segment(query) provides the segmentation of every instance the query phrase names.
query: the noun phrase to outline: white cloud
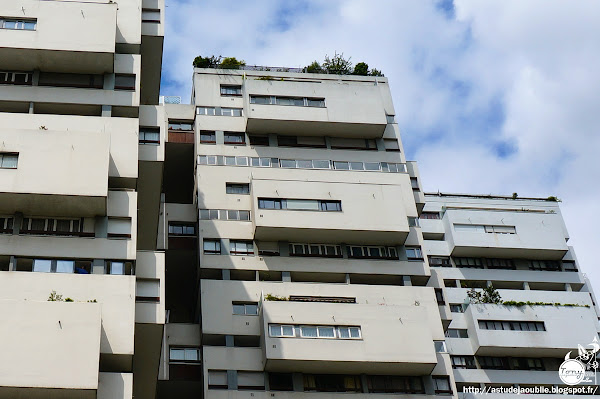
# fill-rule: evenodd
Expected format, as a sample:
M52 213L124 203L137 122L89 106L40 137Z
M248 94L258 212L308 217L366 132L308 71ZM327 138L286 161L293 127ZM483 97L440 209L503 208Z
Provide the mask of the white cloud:
M510 194L517 192L522 196L557 196L564 200L561 207L581 264L592 278L596 287L600 287L600 271L595 270L595 245L600 236L592 226L600 225L600 213L594 207L600 197L600 163L598 155L600 148L600 54L599 1L583 0L455 0L455 18L448 18L436 8L434 1L366 1L361 0L299 1L293 3L296 10L282 19L282 9L291 3L272 0L258 0L251 2L204 1L168 2L164 73L177 83L167 94L189 96L193 58L197 55L220 54L244 59L250 64L285 66L303 66L337 51L382 70L389 78L404 144L410 156L419 162L425 188L432 191ZM496 144L513 145L516 151L503 159L497 156ZM287 26L280 32L277 26Z

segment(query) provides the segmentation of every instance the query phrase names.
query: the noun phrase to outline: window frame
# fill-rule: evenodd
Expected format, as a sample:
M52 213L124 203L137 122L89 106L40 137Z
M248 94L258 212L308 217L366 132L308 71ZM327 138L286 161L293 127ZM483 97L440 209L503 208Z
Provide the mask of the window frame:
M15 152L1 152L0 155L0 169L18 169L19 153Z
M220 95L226 97L241 97L242 95L242 85L238 85L222 84L220 86ZM232 90L230 89L234 89L234 92L228 92L228 90Z
M255 250L253 241L249 240L229 240L229 254L237 256L254 256L256 251ZM232 248L237 248L238 244L239 246L245 245L246 250L237 250Z
M203 239L203 243L202 247L204 256L205 255L221 255L222 253L222 244L220 239L213 239L205 238L207 239ZM207 250L206 245L210 243L214 244L214 249L208 249Z
M232 132L226 131L228 132L224 132L224 144L227 145L234 145L245 146L246 144L246 137L245 133L241 132ZM232 137L236 137L241 138L241 141L231 141L231 139L227 139Z

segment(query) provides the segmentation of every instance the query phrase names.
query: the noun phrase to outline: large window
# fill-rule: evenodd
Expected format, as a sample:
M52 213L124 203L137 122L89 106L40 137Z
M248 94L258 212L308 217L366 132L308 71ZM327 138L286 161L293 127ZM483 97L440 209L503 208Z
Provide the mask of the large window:
M147 23L160 23L161 21L161 14L160 9L159 9L142 8L142 22Z
M529 266L530 270L547 271L560 271L560 262L551 260L530 260L529 262Z
M189 132L193 131L193 122L189 121L175 121L169 120L168 127L169 130L176 131L184 131Z
M136 87L136 75L132 74L115 74L115 79L114 90L121 90L134 91Z
M73 260L49 259L33 259L32 270L34 272L57 273L66 273L89 274L91 270L91 261Z
M81 235L81 229L83 224L81 219L67 219L31 218L27 217L22 220L20 232L21 234L54 235L77 236ZM88 235L93 236L93 232Z
M223 370L208 370L208 389L228 389L228 380L227 371Z
M18 164L18 153L0 153L0 168L9 169L16 169Z
M221 96L241 96L242 94L242 90L241 85L221 85L220 88L220 92Z
M254 255L254 246L252 241L230 240L230 255Z
M279 146L299 147L322 148L326 148L325 138L322 136L286 136L279 135L277 138Z
M220 108L201 106L196 107L196 115L219 116L230 116L239 117L243 116L243 112L241 108Z
M474 356L451 356L452 366L452 368L457 369L475 369L476 367Z
M385 259L398 260L398 253L396 247L372 246L356 246L352 245L348 247L348 255L350 258L369 259Z
M31 31L36 30L37 23L36 19L9 18L0 17L0 28L4 29L21 30L29 30Z
M9 233L9 234L13 232L13 228L14 218L10 216L2 216L4 217L0 217L0 233Z
M272 337L294 337L295 335L295 330L293 325L292 325L269 324L269 335Z
M250 221L250 211L244 210L230 210L200 209L199 212L200 220L219 220Z
M312 375L306 374L303 375L304 385L304 391L329 392L362 392L362 387L360 377L351 375Z
M264 372L248 371L237 371L237 380L238 390L265 390L265 377Z
M131 218L123 218L109 217L108 220L107 233L107 237L111 239L131 239Z
M203 242L203 253L206 254L213 254L220 255L221 253L221 244L220 240L212 239L204 239Z
M445 336L449 338L468 338L468 334L467 329L449 329L445 332Z
M260 209L280 209L295 210L318 211L341 211L341 201L335 200L289 199L283 199L259 198L258 200Z
M24 85L32 85L32 72L10 72L0 71L0 84Z
M195 236L195 225L190 223L180 223L174 222L169 224L169 229L168 227L169 236Z
M324 244L295 243L294 243L289 244L289 250L290 256L302 256L325 257L342 257L342 249L340 245Z
M249 183L226 183L226 193L229 194L249 194L250 192L250 187Z
M160 128L156 127L140 127L139 134L139 144L153 144L157 145L160 144Z
M323 98L300 97L278 96L250 95L250 104L273 105L293 106L316 107L325 107L325 99Z
M332 149L360 150L377 150L376 140L372 139L360 139L346 138L342 138L330 137L330 144Z
M420 247L406 247L405 250L406 256L409 261L422 261L423 259L422 251Z
M104 79L103 75L99 74L92 75L88 74L64 73L44 72L40 72L38 84L40 86L69 87L102 89L104 84Z
M213 131L201 131L200 134L200 143L203 144L215 144L216 142L216 133Z
M389 376L388 376L369 375L367 377L367 381L369 393L394 393L417 394L424 394L425 392L422 380L420 377Z
M233 309L233 314L236 315L258 315L258 303L256 302L234 302L232 303Z
M245 133L229 132L225 132L224 135L224 144L237 145L245 145Z
M506 321L484 320L479 320L478 323L480 329L491 330L497 330L520 331L546 331L544 322L536 321Z
M269 324L269 335L272 337L294 337L305 338L328 339L361 339L361 330L359 326L328 326L306 325L295 325ZM296 331L300 331L297 336Z
M452 394L452 388L451 390L450 380L448 376L433 376L432 378L434 385L435 393L438 394Z
M293 391L293 377L291 373L269 373L269 389L272 391Z
M429 256L428 261L429 259L429 265L432 267L450 267L452 266L450 260L450 258L446 256Z

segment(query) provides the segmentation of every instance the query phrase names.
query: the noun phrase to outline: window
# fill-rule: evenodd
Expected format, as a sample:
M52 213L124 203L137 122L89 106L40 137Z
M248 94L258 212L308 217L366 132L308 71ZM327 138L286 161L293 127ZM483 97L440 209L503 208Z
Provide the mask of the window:
M221 220L250 221L250 211L244 210L217 210L199 209L199 220Z
M103 75L97 74L92 75L88 74L66 73L40 72L38 83L39 86L69 87L102 89L104 85L104 79Z
M242 94L242 89L240 85L221 85L220 88L220 92L221 96L241 96Z
M563 269L566 272L577 272L578 270L574 261L562 261Z
M226 193L229 194L249 194L250 192L250 185L247 183L226 183Z
M230 240L230 254L235 255L254 255L254 246L252 241L240 241Z
M247 371L237 371L237 380L238 390L265 390L265 376L263 372Z
M263 242L257 242L258 251L259 255L272 256L278 256L280 255L279 244L278 242L267 242L261 241Z
M238 145L245 145L245 134L243 133L225 132L224 135L224 142L225 144Z
M269 373L269 389L272 391L293 391L293 378L291 373Z
M9 169L15 169L17 168L18 160L18 153L0 153L0 168Z
M332 149L344 149L367 150L377 150L376 140L372 139L363 139L343 138L332 137L330 140L330 144Z
M161 21L161 16L160 9L156 9L142 8L142 22L153 23L160 23Z
M213 107L204 107L200 106L196 108L196 114L199 115L205 115L212 116L216 115L215 108Z
M464 308L462 304L449 304L451 312L456 313L464 313Z
M108 217L107 236L108 238L125 239L131 239L131 218L116 218Z
M541 260L532 260L530 261L529 262L529 269L531 270L546 271L560 271L560 263L557 261L545 260L547 261Z
M506 358L499 357L485 356L478 356L477 360L481 368L485 369L509 370L510 369Z
M362 390L361 381L359 376L345 375L317 375L303 374L304 386L304 391L329 392L361 392Z
M203 242L203 253L206 254L215 254L220 255L221 253L221 243L219 240L209 239L204 239Z
M35 259L33 263L33 272L44 272L51 273L49 272L58 273L74 273L75 262L72 260L57 260L39 259Z
M451 356L452 368L455 369L474 369L476 368L474 356Z
M436 353L448 353L445 341L434 341L434 346Z
M419 377L389 376L368 375L367 378L368 389L369 393L394 393L417 394L424 394L425 392L422 379Z
M126 90L131 91L135 90L136 86L136 75L130 74L115 74L115 81L114 90Z
M480 329L491 330L498 330L521 331L546 331L544 322L534 321L505 321L483 320L478 320L478 324Z
M513 260L509 259L489 258L485 258L484 257L483 262L487 267L489 269L504 269L513 270L516 268Z
M517 370L527 370L546 371L541 360L536 358L512 358L510 361L512 369Z
M170 236L195 236L195 225L186 223L169 223L169 227L168 231Z
M139 144L160 144L160 128L156 127L140 127L139 134Z
M480 258L455 257L454 260L455 265L456 263L456 267L463 268L473 268L482 269L484 268Z
M228 384L227 371L221 370L208 370L208 389L228 389Z
M408 217L408 223L409 227L420 227L419 220L417 217Z
M293 243L289 245L289 250L290 256L303 256L326 257L342 257L342 250L340 245L324 244Z
M193 122L178 122L169 120L168 127L169 130L178 131L193 131Z
M21 30L29 30L31 31L36 30L37 20L35 19L8 18L0 18L0 28L6 29Z
M221 112L220 115L222 116L226 116L241 117L242 115L242 109L240 108L221 108Z
M410 177L411 186L414 191L418 191L420 190L418 181L416 177Z
M422 252L420 247L406 247L405 250L406 255L408 260L423 260Z
M440 213L438 212L422 212L420 216L420 219L430 219L435 220L440 219Z
M320 107L325 107L325 100L321 98L294 97L278 96L250 95L250 104L270 105L297 106Z
M132 262L126 261L106 261L107 269L107 274L116 275L133 275L134 271Z
M444 296L443 295L443 290L440 288L436 288L434 289L436 298L438 305L442 305L445 304Z
M29 72L12 72L0 71L0 84L24 85L32 85L32 78L33 74Z
M297 210L320 211L341 211L341 201L329 200L315 200L293 199L280 199L258 198L258 204L260 209L278 209Z
M244 302L234 302L232 303L233 309L233 314L236 315L258 315L258 303L256 302L242 303Z
M361 338L361 334L360 327L339 326L341 327L338 327L338 337L341 339L359 339Z
M390 152L400 152L400 150L399 143L397 139L384 139L384 143L385 151Z
M452 266L449 257L437 256L429 256L428 261L429 259L429 265L432 267L450 267Z
M216 133L213 131L201 131L200 134L200 143L203 144L215 144L216 142Z
M435 393L438 394L452 394L452 390L450 386L450 380L448 376L433 376L432 378L434 385Z
M170 347L169 358L171 362L175 361L176 362L200 362L200 348L182 348Z
M395 118L395 116L393 115L386 115L386 119L388 124L396 123Z
M488 225L484 226L485 228L485 233L504 234L516 234L516 230L515 226L487 226Z
M248 135L250 145L253 146L268 146L270 145L269 141L269 137L265 135L252 135Z
M448 329L445 334L446 337L451 338L468 338L468 333L466 329Z
M36 218L31 218L27 217L22 219L20 234L52 235L63 235L67 236L74 235L81 235L82 219L58 219ZM88 234L93 236L93 233Z
M292 325L269 324L269 336L272 337L294 337L295 333L294 326Z
M398 260L398 255L396 247L363 246L348 246L348 254L350 258L380 259L389 259Z
M277 136L278 146L300 147L323 148L326 148L325 138L322 136L283 136L279 135L281 136Z
M0 233L12 233L13 231L13 225L14 221L13 217L8 217L4 216L6 217L0 217Z

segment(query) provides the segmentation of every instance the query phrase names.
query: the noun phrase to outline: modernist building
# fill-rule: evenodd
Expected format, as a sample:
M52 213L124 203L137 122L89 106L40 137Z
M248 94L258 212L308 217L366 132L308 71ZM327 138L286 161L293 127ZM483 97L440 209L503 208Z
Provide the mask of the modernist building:
M445 326L446 346L450 355L457 391L472 387L483 389L518 387L524 389L566 387L559 377L558 370L568 352L573 351L571 358L578 356L578 344L590 351L590 345L599 334L598 312L589 283L580 270L572 247L568 246L569 237L556 200L538 198L516 199L510 197L440 194L425 194L426 205L419 218L424 240L425 250L434 278L444 287L440 315ZM490 285L494 286L508 306L499 304L469 304L467 290L483 288ZM476 398L480 395L466 394L464 398Z
M68 1L14 0L0 2L0 315L0 398L109 398L151 397L155 391L164 320L164 253L156 250L158 216L161 192L163 149L164 133L158 100L162 53L164 4L162 0L140 0L114 1L102 0Z
M597 310L584 276L580 273L556 201L423 193L416 164L405 159L387 78L302 73L283 69L249 70L195 69L191 104L158 104L164 12L163 0L13 0L0 3L0 314L0 398L305 398L377 397L386 394L401 398L463 397L462 387L562 385L556 370L567 352L588 344L598 331ZM467 304L467 289L494 285L511 306ZM514 306L526 301L544 303L533 306Z

